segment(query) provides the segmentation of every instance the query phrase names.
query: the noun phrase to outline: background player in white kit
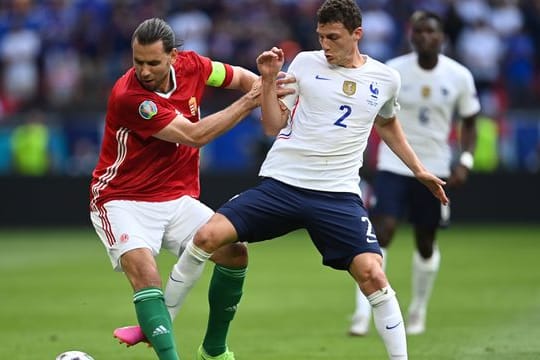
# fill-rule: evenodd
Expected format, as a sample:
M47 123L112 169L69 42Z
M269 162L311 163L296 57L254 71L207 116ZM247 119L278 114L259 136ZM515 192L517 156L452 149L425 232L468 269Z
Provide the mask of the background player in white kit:
M390 359L407 359L407 347L403 320L397 299L382 269L382 258L375 234L360 197L358 169L362 166L362 156L372 127L374 123L381 136L441 202L447 203L448 199L442 187L443 181L426 171L406 141L395 115L397 109L396 100L400 84L399 75L389 67L359 52L358 43L363 34L360 10L354 0L327 0L317 12L317 33L323 50L302 52L293 60L288 70L297 78L297 94L284 98L285 110L281 107L276 95L276 77L284 61L284 55L281 49L274 48L261 54L256 61L262 77L262 121L265 132L277 137L260 170L261 184L242 193L225 204L196 234L191 245L197 252L197 257L192 259L193 253L184 252L179 261L189 276L186 282L194 282L202 271L201 262L224 244L239 241L255 242L278 237L296 229L305 228L322 256L324 265L350 272L372 305L377 329L386 347Z
M473 165L473 154L476 138L475 118L480 109L472 75L464 66L440 53L444 38L442 19L434 13L418 11L411 16L410 40L415 51L388 61L388 65L401 73L402 87L398 100L401 106L399 117L406 137L417 155L428 170L439 177L448 180L448 186L464 184ZM435 239L438 227L449 213L447 208L441 206L424 187L418 185L409 169L390 149L385 143L379 145L377 168L374 184L375 204L371 216L379 242L386 256L385 250L390 244L400 218L407 212L414 227L416 250L413 256L412 285L412 297L409 309L406 329L408 334L419 334L425 331L426 311L435 278L439 269L440 255ZM370 321L370 306L361 292L356 290L356 307L350 331L350 335L363 335L367 333ZM462 120L460 137L461 151L458 163L451 168L452 155L449 143L449 136L455 111Z

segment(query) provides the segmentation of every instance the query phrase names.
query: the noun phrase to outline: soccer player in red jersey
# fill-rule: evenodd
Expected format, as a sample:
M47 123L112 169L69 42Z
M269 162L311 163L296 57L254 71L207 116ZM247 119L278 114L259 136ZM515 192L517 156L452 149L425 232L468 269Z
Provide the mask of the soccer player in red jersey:
M163 291L155 257L163 247L178 256L184 251L194 253L194 249L187 244L198 228L212 216L213 211L199 201L199 148L230 129L259 105L260 82L258 76L246 69L211 60L194 52L177 50L173 30L162 19L152 18L141 23L132 36L133 66L115 84L109 97L103 141L98 162L93 173L90 189L90 214L95 230L105 246L114 269L125 273L134 291L133 299L138 320L140 326L115 329L114 335L129 346L142 341L149 342L161 360L178 360L179 356L174 342L172 322L181 302L176 294L173 298ZM207 332L199 353L199 358L234 359L233 353L226 348L226 335L240 298L247 265L247 251L244 244L235 243L213 254L212 259L216 263L209 291L210 312ZM200 119L200 106L206 85L244 91L244 95L225 109ZM182 281L183 275L176 265L172 269L168 283ZM281 89L284 95L291 90ZM182 284L188 288L193 284Z

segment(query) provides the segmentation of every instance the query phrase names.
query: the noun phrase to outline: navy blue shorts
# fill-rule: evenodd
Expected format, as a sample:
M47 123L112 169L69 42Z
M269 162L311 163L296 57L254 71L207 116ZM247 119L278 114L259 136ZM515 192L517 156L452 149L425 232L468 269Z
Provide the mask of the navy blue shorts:
M341 270L348 270L353 258L360 253L370 252L381 254L374 230L368 218L367 212L359 196L352 193L340 193L309 190L288 185L273 179L265 178L259 185L239 194L217 210L231 221L237 231L239 241L256 242L275 238L304 227L308 232L312 241L322 256L324 265Z
M371 215L377 215L390 216L400 219L408 215L408 220L415 225L437 228L449 219L441 217L441 202L431 193L429 189L415 178L410 176L405 176L386 171L378 171L375 176L373 186L375 198L373 208L369 210Z

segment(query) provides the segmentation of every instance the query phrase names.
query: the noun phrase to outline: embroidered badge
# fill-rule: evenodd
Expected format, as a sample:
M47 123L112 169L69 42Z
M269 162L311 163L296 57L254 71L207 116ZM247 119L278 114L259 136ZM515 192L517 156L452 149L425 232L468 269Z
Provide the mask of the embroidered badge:
M423 98L429 98L431 94L431 88L429 86L425 85L421 87L421 94Z
M356 93L356 83L352 81L344 81L343 84L342 89L345 94L350 96Z
M129 241L129 235L126 233L122 233L124 234L121 234L119 239L121 243L125 243Z
M369 86L370 95L368 99L367 98L367 103L371 106L377 106L378 102L379 92L378 84L376 82L372 82Z
M139 106L138 110L139 114L143 119L148 120L150 119L157 114L158 111L157 106L153 101L149 100L144 100Z

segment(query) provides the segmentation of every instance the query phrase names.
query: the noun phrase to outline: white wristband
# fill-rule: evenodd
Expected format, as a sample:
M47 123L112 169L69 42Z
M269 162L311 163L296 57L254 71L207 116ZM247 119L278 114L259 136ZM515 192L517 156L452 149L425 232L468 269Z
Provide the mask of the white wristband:
M474 164L474 159L473 155L469 152L466 151L466 152L461 153L460 160L459 158L459 163L465 167L470 170L473 168Z

